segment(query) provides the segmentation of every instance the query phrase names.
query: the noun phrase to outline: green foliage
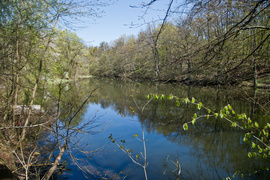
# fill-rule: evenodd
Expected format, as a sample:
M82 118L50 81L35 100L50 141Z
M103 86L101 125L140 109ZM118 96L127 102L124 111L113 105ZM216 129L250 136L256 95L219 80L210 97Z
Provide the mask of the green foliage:
M143 30L139 33L138 37L123 35L117 39L110 45L104 41L99 47L92 47L90 52L91 56L90 72L96 73L95 75L125 77L140 79L149 79L172 80L190 83L193 82L205 84L209 83L213 84L240 83L246 79L252 79L254 74L254 68L250 62L256 59L256 67L261 72L266 72L269 64L268 55L269 49L269 39L267 27L269 26L269 21L264 17L269 17L269 13L264 7L264 1L250 1L244 3L240 1L233 3L228 0L217 3L214 1L203 3L190 2L190 7L188 15L184 17L173 19L174 23L166 22L163 26L160 24L156 25L150 24ZM255 12L259 12L256 18L251 15ZM177 5L182 8L180 0ZM248 17L249 21L245 21ZM222 18L222 23L219 22ZM264 83L269 83L265 80ZM198 8L192 8L193 6Z
M200 102L196 101L196 99L192 97L191 101L187 98L182 98L182 102L188 104L194 105L198 111L203 111L199 117L197 112L193 114L192 120L187 122L183 124L183 128L186 132L188 129L188 124L195 125L198 119L204 117L208 118L212 116L215 118L219 118L229 122L233 128L239 128L246 132L243 138L243 142L249 143L254 151L252 152L248 152L247 156L250 158L257 157L269 160L270 154L270 145L269 136L270 128L270 124L268 123L261 127L258 122L251 120L245 113L239 114L235 113L235 112L230 104L227 105L218 112L215 112L206 107ZM175 104L177 107L181 105L178 100L179 98L171 94L166 98L170 100L175 100Z
M167 99L172 100L174 97L171 93L168 97L167 95Z
M189 124L185 123L183 124L183 128L185 131L188 130L188 125Z

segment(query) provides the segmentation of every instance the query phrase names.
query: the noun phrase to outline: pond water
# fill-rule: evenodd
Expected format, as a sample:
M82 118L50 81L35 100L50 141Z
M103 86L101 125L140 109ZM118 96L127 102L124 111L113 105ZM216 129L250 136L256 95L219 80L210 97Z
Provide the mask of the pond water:
M77 144L68 149L75 159L70 158L68 153L62 160L68 162L67 169L57 178L78 179L99 179L103 178L120 179L145 179L144 169L138 165L122 150L129 150L132 157L139 163L144 165L146 151L146 171L148 179L224 179L228 177L233 177L235 172L240 172L234 176L240 179L242 173L246 179L269 179L269 173L256 173L249 177L249 173L255 171L266 162L252 158L248 158L247 153L253 150L248 143L243 142L244 132L240 129L231 127L227 121L217 118L203 118L197 121L194 126L190 124L188 131L183 131L183 124L192 120L194 113L202 115L207 113L189 104L181 103L179 107L175 106L175 101L166 99L148 101L147 97L148 93L154 93L167 95L172 94L178 97L184 97L195 98L213 111L218 111L229 103L237 113L245 113L254 120L261 122L269 122L269 114L267 117L258 104L248 100L255 97L265 102L269 102L269 92L255 92L251 90L247 91L236 89L223 89L204 87L191 87L174 84L148 83L134 82L93 78L81 81L76 85L79 90L78 94L89 95L89 91L98 87L87 102L81 112L78 124L84 124L91 120L91 124L85 125L85 128L90 128L88 133L79 133L74 140ZM142 141L145 137L145 147ZM179 177L179 168L181 172Z

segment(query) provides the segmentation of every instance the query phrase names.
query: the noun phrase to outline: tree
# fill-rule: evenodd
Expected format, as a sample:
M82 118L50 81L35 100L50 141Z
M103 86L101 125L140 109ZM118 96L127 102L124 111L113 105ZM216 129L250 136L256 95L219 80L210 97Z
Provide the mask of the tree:
M259 55L261 58L263 54L268 53L263 47L268 47L267 43L269 40L268 31L269 31L267 18L269 14L268 10L269 4L266 0L250 1L223 1L213 0L209 1L200 0L196 1L187 1L179 3L175 1L168 1L168 6L167 11L164 16L163 22L159 29L159 31L156 35L157 39L161 37L164 25L170 15L177 13L183 18L179 20L180 28L187 26L192 36L197 37L195 46L191 50L190 47L187 53L177 55L180 62L187 57L188 70L187 74L192 74L197 79L207 79L216 83L233 83L250 79L256 79L255 73L263 77L268 70L266 66L257 64ZM142 5L146 10L157 1L151 1ZM260 72L256 72L259 66ZM252 58L255 54L256 58ZM186 13L184 16L182 12Z
M61 50L60 55L54 49L57 39L64 38L57 34L55 29L67 26L79 17L86 17L95 18L99 17L101 12L99 8L107 4L98 0L90 1L83 0L79 2L71 0L66 1L62 0L51 0L45 1L35 0L27 1L19 0L17 1L1 1L0 6L1 11L0 20L0 77L2 82L0 92L0 96L1 102L0 106L1 112L1 137L4 137L3 144L13 153L13 157L19 161L21 166L21 171L15 171L14 166L10 167L12 171L17 172L17 175L29 180L30 170L37 154L35 152L38 147L37 139L41 132L37 127L43 126L45 124L56 123L46 116L36 115L36 106L41 112L41 107L46 106L48 95L47 85L54 81L55 77L53 73L51 75L51 69L57 65L55 60L50 57L68 59L70 64L69 69L73 78L76 78L81 64L78 60L70 57L76 55L82 55L80 50L83 48L82 42L73 34L65 36L74 39L66 41L66 44L59 44ZM64 47L70 46L77 47L69 52L65 51ZM72 65L75 67L73 72L70 66ZM66 56L62 53L71 53ZM28 139L31 139L30 144ZM45 117L49 119L42 119Z
M83 56L82 54L82 50L84 46L81 39L74 33L73 33L66 31L60 31L58 37L57 35L56 44L57 49L56 50L56 61L57 66L55 67L56 72L59 73L58 77L63 78L65 74L68 78L73 79L74 82L78 76L78 69L81 63L80 60Z

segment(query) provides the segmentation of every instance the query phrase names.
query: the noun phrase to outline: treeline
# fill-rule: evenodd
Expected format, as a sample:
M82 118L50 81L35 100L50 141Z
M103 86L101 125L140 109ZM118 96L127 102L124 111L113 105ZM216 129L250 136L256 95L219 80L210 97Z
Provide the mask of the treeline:
M158 25L153 24L149 24L146 29L140 32L138 36L122 36L110 44L106 42L101 43L99 47L90 47L90 74L101 76L108 76L129 78L162 80L165 81L179 81L189 83L214 84L233 84L248 80L254 80L255 85L257 78L269 75L270 71L269 61L270 41L269 2L260 0L255 1L245 0L234 1L230 0L221 1L217 0L206 1L186 1L187 10L185 14L173 12L182 16L173 22L164 22Z

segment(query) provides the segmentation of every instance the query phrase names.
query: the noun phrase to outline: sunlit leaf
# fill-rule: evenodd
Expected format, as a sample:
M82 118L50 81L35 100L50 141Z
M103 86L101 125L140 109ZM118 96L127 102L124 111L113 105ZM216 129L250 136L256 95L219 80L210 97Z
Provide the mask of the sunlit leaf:
M259 125L256 121L254 124L256 128L259 128Z
M222 112L219 114L221 119L224 118L224 114Z
M186 122L184 125L183 123L183 128L185 131L188 130L188 126Z
M192 119L192 125L194 125L196 121L196 119Z
M197 119L197 114L195 113L193 117L193 119Z
M173 95L171 93L168 97L167 95L167 99L172 100L173 99Z
M190 102L191 101L187 98L189 97L185 98L182 98L182 102L186 103L186 104Z
M160 98L162 101L165 97L165 95L163 94L161 94Z

